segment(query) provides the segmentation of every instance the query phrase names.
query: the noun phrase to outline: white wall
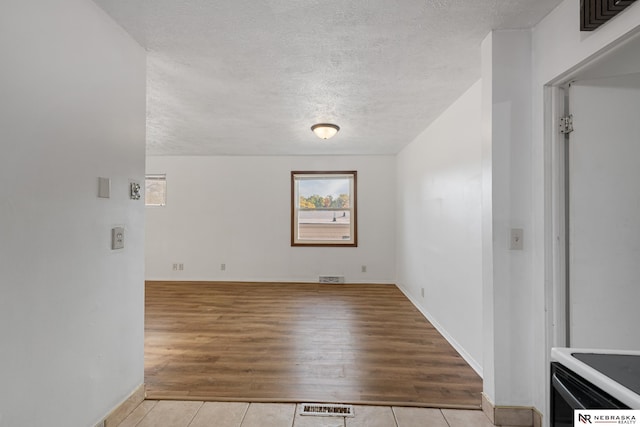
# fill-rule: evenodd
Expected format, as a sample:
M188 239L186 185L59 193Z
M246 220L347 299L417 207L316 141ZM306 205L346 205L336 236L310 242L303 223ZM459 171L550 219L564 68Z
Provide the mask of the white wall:
M293 281L318 282L318 275L344 275L347 282L368 282L395 283L395 160L393 156L288 157L282 156L245 157L216 156L212 157L148 157L146 173L167 173L167 207L147 207L146 252L146 277L150 280L275 281ZM290 174L291 170L358 170L358 248L290 247ZM172 271L172 263L184 263L184 271ZM367 265L367 273L361 273L361 265ZM226 264L226 271L219 269L222 263Z
M556 237L551 234L553 215L551 208L552 140L550 136L553 124L550 117L545 117L545 104L550 102L545 85L562 80L606 49L640 30L640 3L633 4L622 13L594 32L584 33L579 31L578 22L580 0L566 0L534 28L532 40L533 58L533 103L532 186L530 196L533 202L533 232L532 287L533 315L532 319L533 363L532 367L534 375L532 404L542 410L548 406L548 376L549 348L552 344L551 335L553 306L549 296L553 295L551 246L550 241Z
M482 189L481 116L481 82L477 82L397 156L397 191L398 197L397 242L397 283L411 299L478 372L482 373L482 263L481 216Z
M548 409L548 368L551 331L553 261L552 252L551 172L551 146L552 120L545 116L546 84L560 80L607 46L640 28L640 4L635 4L595 32L582 34L578 29L580 0L566 0L531 31L494 31L483 43L483 83L490 99L483 94L483 129L487 132L492 153L484 165L491 165L491 183L492 219L484 228L484 243L493 249L483 251L484 287L488 297L484 304L485 318L494 323L484 337L484 371L485 393L498 405L531 405L546 413ZM525 251L518 253L505 251L510 227L524 228Z
M491 252L491 257L486 257L483 269L491 271L492 278L483 284L487 314L487 327L491 328L491 334L484 342L487 365L486 377L490 378L484 386L484 391L491 400L500 405L516 405L531 401L532 371L520 368L532 364L532 330L531 319L533 315L532 294L532 208L530 194L532 184L531 169L531 31L499 31L492 34L485 42L490 48L484 47L483 62L489 63L483 67L483 81L490 81L482 93L486 108L491 108L490 116L485 114L483 126L490 131L484 136L491 138L483 143L491 148L484 151L484 155L490 155L491 175L483 178L490 180L491 196L491 208L482 214L490 216L491 227L488 234L483 235L486 250ZM523 250L509 250L510 229L524 229Z
M145 53L90 0L5 0L0 17L0 148L0 376L0 426L93 426L143 382L143 244L144 208L142 202L128 200L128 179L142 180L144 175L145 89ZM116 225L126 226L126 249L110 251L110 229ZM97 176L112 178L112 198L97 199Z
M640 154L638 113L640 109L640 73L618 77L582 81L572 84L570 98L571 111L574 116L574 131L570 135L569 177L570 187L570 261L571 347L640 350L640 312L636 309L640 296L638 281L640 274L640 223L640 170L637 165Z

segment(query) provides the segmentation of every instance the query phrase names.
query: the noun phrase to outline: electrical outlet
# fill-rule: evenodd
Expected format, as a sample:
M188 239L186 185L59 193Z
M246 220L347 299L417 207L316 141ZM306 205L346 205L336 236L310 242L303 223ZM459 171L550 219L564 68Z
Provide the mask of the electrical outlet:
M220 266L220 270L223 271L227 270L226 269L226 264L224 263L223 262Z
M184 265L183 263L179 263L178 265L178 269L179 271L183 271L184 269Z
M361 271L362 273L366 273L367 271L367 267L366 265L362 265L361 267Z
M173 263L172 269L174 270L172 271L178 271L178 265L177 263Z
M123 249L124 247L124 235L125 231L124 227L116 227L112 229L112 237L111 248L112 250L119 249Z

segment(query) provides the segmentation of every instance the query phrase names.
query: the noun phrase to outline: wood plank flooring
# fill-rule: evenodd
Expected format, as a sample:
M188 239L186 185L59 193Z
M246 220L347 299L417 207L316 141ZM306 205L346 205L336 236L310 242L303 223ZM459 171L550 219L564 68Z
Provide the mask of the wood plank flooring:
M397 288L391 285L366 285L174 282L147 282L145 322L145 380L148 399L170 399L216 401L293 402L303 401L438 407L443 408L479 408L482 383L478 376Z

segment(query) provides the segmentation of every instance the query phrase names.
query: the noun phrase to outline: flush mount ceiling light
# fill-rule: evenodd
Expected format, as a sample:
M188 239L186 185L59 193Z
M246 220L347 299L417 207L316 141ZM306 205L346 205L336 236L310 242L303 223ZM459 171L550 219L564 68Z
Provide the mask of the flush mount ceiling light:
M320 138L325 140L330 138L334 136L340 129L338 125L326 123L319 123L311 126L311 130Z

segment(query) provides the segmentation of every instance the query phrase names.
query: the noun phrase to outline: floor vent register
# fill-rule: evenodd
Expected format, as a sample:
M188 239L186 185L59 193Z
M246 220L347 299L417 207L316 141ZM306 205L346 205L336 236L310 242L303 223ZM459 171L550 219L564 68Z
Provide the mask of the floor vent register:
M319 283L331 283L336 284L340 283L345 283L345 279L344 276L319 276Z
M353 417L354 415L353 405L337 404L326 404L304 403L300 405L300 415L313 416L330 416L349 417Z

